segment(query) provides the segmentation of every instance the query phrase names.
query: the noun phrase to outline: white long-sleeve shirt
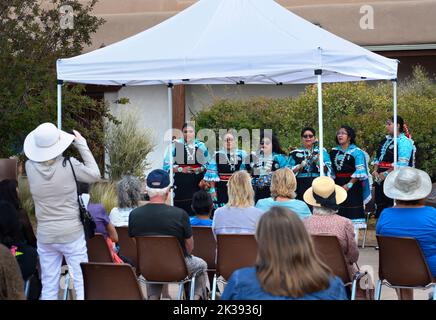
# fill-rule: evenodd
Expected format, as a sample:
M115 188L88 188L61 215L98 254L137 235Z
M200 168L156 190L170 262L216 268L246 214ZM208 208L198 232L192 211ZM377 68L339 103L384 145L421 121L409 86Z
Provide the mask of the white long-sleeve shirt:
M26 171L31 192L35 205L35 210L37 222L37 240L43 243L67 243L78 239L83 234L83 226L80 220L77 198L77 189L71 167L68 161L64 167L63 162L64 157L60 154L51 165L46 162L36 162L29 160L26 163ZM73 144L80 153L84 163L79 162L76 158L70 158L78 181L88 183L92 183L100 180L100 172L96 162L92 154L87 145L86 141L83 137L74 141Z

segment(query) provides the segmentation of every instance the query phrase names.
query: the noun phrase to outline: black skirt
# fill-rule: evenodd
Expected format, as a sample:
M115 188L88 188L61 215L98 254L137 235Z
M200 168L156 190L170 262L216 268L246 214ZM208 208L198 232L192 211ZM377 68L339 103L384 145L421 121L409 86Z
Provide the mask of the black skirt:
M303 201L304 201L303 196L306 190L310 188L312 185L313 180L317 177L306 177L298 178L297 176L296 200L297 199Z
M174 187L175 185L174 194L174 206L178 207L185 210L190 216L195 215L191 207L192 203L193 194L200 190L199 183L204 178L204 173L197 174L193 173L184 173L176 172L174 175Z
M217 195L217 201L213 204L215 204L215 208L218 208L224 206L228 201L228 188L227 190L228 181L218 181L215 186Z
M374 183L375 189L375 199L374 199L376 208L376 212L375 214L377 219L379 217L382 211L386 208L392 207L394 203L393 199L390 198L385 195L383 189L384 182L383 180L380 184L376 183Z
M356 181L353 186L347 193L347 198L344 202L339 205L339 209L338 214L349 219L358 219L365 218L363 200L363 187L361 181ZM347 184L352 178L346 177L340 177L335 179L335 183L340 186Z

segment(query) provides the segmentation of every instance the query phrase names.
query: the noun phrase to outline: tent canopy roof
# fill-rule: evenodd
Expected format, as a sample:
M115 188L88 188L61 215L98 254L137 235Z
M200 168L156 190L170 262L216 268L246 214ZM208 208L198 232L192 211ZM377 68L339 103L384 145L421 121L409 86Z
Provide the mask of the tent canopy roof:
M58 79L71 82L107 85L142 85L167 83L216 84L233 84L237 83L256 84L315 83L317 79L314 70L323 69L323 82L332 82L387 79L396 79L398 61L380 56L335 35L303 19L284 8L272 0L201 0L185 10L158 25L126 39L100 49L75 57L57 60Z

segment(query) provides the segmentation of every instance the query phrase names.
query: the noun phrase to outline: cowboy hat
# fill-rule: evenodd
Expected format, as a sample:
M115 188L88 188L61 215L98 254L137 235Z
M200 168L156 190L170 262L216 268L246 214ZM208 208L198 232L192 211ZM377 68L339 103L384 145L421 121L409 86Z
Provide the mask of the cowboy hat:
M75 136L59 129L53 123L43 123L27 135L24 142L24 154L31 160L37 162L43 162L54 158L63 153L74 140Z
M428 174L424 171L410 167L402 167L393 171L386 177L383 188L385 195L390 198L399 200L408 201L423 199L427 197L432 192L432 183Z
M317 207L325 206L326 207L330 207L325 201L329 201L331 205L336 206L341 203L345 201L347 197L347 193L344 188L335 184L334 180L332 178L324 176L315 178L312 182L312 186L304 193L303 198L305 202L312 206ZM329 199L334 194L334 199ZM315 199L317 196L318 200Z

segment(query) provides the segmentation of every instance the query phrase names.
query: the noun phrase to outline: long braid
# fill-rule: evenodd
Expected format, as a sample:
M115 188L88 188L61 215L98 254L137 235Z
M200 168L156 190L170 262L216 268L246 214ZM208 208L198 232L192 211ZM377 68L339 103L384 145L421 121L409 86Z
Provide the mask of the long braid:
M409 131L409 129L406 123L404 123L403 127L404 133L407 138L412 139L412 137Z

